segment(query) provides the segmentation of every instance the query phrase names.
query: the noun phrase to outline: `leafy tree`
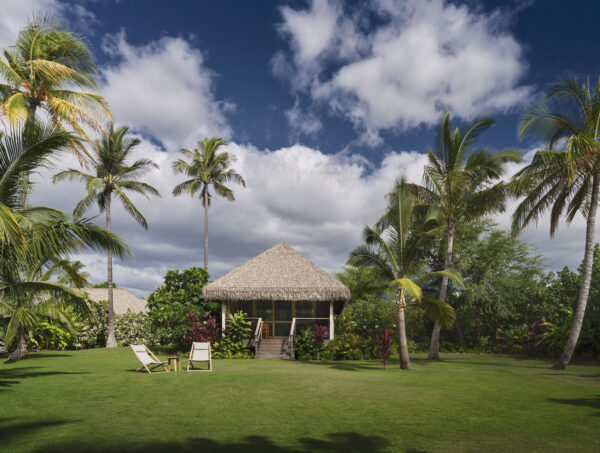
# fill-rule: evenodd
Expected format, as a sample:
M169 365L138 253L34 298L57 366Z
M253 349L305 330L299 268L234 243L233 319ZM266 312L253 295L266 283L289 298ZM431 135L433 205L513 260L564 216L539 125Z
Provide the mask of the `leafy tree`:
M0 100L4 111L12 124L24 119L35 120L37 108L45 110L56 128L66 123L81 136L86 136L82 124L101 130L95 116L102 115L107 118L111 118L106 102L102 96L89 92L77 90L96 89L97 85L94 80L96 69L91 51L83 39L76 34L65 30L51 17L41 16L29 22L19 33L14 46L3 52L4 59L0 59L0 77L5 80L0 85Z
M425 167L422 186L413 185L413 189L419 201L438 210L443 218L446 234L446 244L444 270L450 269L452 265L453 244L458 224L479 219L486 215L505 211L505 183L496 181L502 176L505 162L519 162L522 154L513 150L507 150L494 154L485 149L474 149L476 143L481 134L494 124L492 119L481 119L467 125L462 132L457 128L452 129L450 114L445 113L438 127L434 149L428 148L428 163ZM439 344L440 324L436 322L432 334L428 358L434 360L439 360ZM441 280L439 299L447 303L448 277L444 276Z
M173 163L172 168L176 174L182 174L189 179L177 185L172 192L176 196L186 193L193 197L199 191L205 212L204 219L204 268L207 269L208 263L208 211L211 201L211 195L208 188L212 184L216 193L230 201L235 201L234 193L226 184L231 182L241 184L245 187L244 178L235 170L228 167L235 161L235 156L225 152L218 152L219 148L228 144L220 138L205 138L202 142L198 142L198 147L193 150L183 149L180 152L189 162L184 159L179 159Z
M533 221L537 222L546 212L550 210L550 236L554 234L561 217L564 213L569 224L577 213L582 213L587 220L583 270L579 295L572 328L569 339L561 356L553 365L553 369L564 369L573 355L584 320L584 315L589 295L593 264L593 255L595 224L600 186L600 82L591 87L589 80L583 83L573 76L568 76L562 80L549 86L543 99L524 113L520 122L520 137L532 136L546 140L549 149L538 150L529 164L514 176L512 188L515 195L525 197L513 214L513 230L515 234Z
M407 297L421 301L426 307L434 321L451 326L454 319L454 311L447 303L428 297L422 297L421 287L413 281L415 276L425 278L421 255L423 245L437 228L438 221L425 210L415 208L409 185L403 181L398 181L391 196L387 212L375 227L364 226L363 237L366 244L358 247L351 252L349 262L353 266L369 268L377 272L395 294L398 306L398 330L400 363L402 369L411 369L408 350L405 321L405 310ZM440 272L428 273L426 277L445 276L459 284L461 280L448 269Z
M84 165L92 169L93 173L88 173L72 168L58 173L54 177L54 182L66 179L84 182L87 192L86 196L79 202L74 211L75 216L80 216L91 207L92 203L97 203L100 211L106 213L106 229L111 232L111 205L113 194L125 209L144 229L148 228L146 220L126 194L127 191L140 194L148 199L152 196L160 196L158 190L146 183L138 180L152 169L159 167L153 160L142 158L128 164L127 160L131 153L140 142L138 138L127 137L128 127L124 126L117 129L110 123L102 138L94 142L92 153L86 155ZM112 254L110 249L107 254L107 271L108 293L109 321L107 347L117 347L114 326L113 287L112 282L113 277Z
M483 227L470 227L476 235L468 235L468 240L458 240L456 245L455 268L460 271L465 283L465 289L459 292L453 299L458 316L463 317L463 326L471 330L474 345L478 343L483 331L486 335L491 336L499 329L504 329L515 325L530 324L547 316L544 304L549 294L547 277L544 271L542 258L534 254L531 246L523 241L512 240L510 234L487 225Z
M25 354L26 338L45 321L52 320L69 325L62 308L67 305L79 310L85 304L84 295L62 284L46 280L52 267L69 256L89 247L96 250L108 250L122 257L129 253L123 241L106 230L84 219L74 220L65 212L45 207L22 207L20 202L22 187L21 180L39 167L48 164L51 158L68 148L74 138L71 134L48 126L28 122L22 127L0 134L0 210L3 214L0 218L1 232L0 239L0 313L7 343L13 350L10 360L17 360Z
M101 283L91 285L92 288L108 288L108 282L106 281ZM113 280L112 284L112 288L117 288L117 286L115 282Z
M164 284L157 288L147 299L149 313L162 344L174 344L181 347L186 344L190 324L188 316L190 312L199 320L205 320L211 315L215 316L220 314L220 307L218 303L204 300L202 292L204 286L208 283L209 275L205 269L193 267L182 271L168 270L164 278Z

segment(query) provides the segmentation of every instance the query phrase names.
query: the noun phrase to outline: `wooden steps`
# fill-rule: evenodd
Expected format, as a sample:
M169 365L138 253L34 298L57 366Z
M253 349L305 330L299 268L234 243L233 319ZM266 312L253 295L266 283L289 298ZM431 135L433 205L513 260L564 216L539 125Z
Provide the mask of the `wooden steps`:
M255 358L258 359L289 359L289 354L290 348L288 339L272 338L267 339L263 339L260 344L256 353Z

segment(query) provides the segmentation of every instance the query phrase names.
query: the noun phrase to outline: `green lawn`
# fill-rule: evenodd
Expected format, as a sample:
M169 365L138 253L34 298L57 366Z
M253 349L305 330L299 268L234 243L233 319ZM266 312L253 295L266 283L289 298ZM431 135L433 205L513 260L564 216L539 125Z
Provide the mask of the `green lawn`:
M570 366L566 372L551 371L549 362L480 355L445 354L441 363L429 363L422 355L414 357L414 370L403 373L395 361L386 372L379 362L300 362L263 360L215 361L213 373L172 373L153 375L132 372L138 365L130 349L32 354L17 364L0 364L0 452L38 451L45 452L122 450L127 451L253 451L285 453L303 451L408 451L600 451L600 367Z

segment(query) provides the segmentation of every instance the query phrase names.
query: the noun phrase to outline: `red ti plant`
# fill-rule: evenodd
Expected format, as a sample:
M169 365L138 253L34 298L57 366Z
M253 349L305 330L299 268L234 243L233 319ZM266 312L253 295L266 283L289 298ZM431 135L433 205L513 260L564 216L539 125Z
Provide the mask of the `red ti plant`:
M190 333L188 337L191 341L198 342L209 342L212 344L220 339L221 335L221 330L215 317L211 316L204 322L199 322L197 316L191 311L186 315L191 322Z
M329 337L328 328L327 326L320 325L316 325L315 328L315 341L319 347L320 346L321 346L325 340Z
M378 343L381 349L381 353L380 355L384 362L384 369L388 370L387 369L388 361L391 354L392 339L392 335L387 329L383 329L385 330L378 335Z

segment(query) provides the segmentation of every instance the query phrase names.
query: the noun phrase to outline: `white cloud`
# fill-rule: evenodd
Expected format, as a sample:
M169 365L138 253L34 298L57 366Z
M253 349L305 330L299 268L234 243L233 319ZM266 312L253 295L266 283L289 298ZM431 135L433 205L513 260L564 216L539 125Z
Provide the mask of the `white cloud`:
M338 271L345 262L351 249L359 243L363 224L373 222L380 216L385 204L385 194L402 171L413 181L420 181L425 156L416 152L390 153L376 169L360 157L342 153L331 155L324 154L317 150L298 145L271 151L233 143L228 149L239 158L234 166L246 179L247 187L233 186L237 199L233 204L215 196L209 215L209 270L213 276L218 276L284 239L328 271ZM203 209L199 199L185 196L174 198L171 194L172 188L182 177L171 174L170 163L176 155L163 152L147 141L143 141L135 154L153 159L159 163L160 169L150 174L146 180L159 189L163 197L149 202L133 195L136 204L147 219L150 227L146 233L121 207L115 207L113 215L113 230L125 238L136 255L133 263L117 263L115 267L115 282L140 294L148 294L160 283L166 270L202 265ZM84 194L84 188L75 183L51 184L48 171L41 175L31 202L40 205L52 205L70 211ZM88 252L82 258L96 282L105 280L105 257ZM67 155L56 167L77 166L76 159ZM97 221L103 225L104 217L98 217ZM89 215L97 213L94 206Z
M305 111L301 108L298 98L292 108L284 112L287 120L290 127L291 137L293 140L297 141L301 135L310 136L315 136L322 128L322 124L318 117L313 113L309 111Z
M349 16L335 1L314 0L306 10L282 9L283 23L278 27L290 43L290 54L279 52L272 61L274 74L289 80L294 90L306 93L314 102L328 105L331 110L349 119L362 132L373 134L380 130L408 129L420 125L434 123L445 108L457 115L467 119L479 114L506 111L519 105L531 96L531 87L518 85L526 70L521 44L504 27L504 18L500 12L486 14L442 0L381 0L371 4L371 8ZM377 15L379 25L374 25L366 32L362 26L369 14Z
M2 12L0 15L0 49L4 49L14 44L17 35L20 30L36 13L45 12L57 15L62 11L62 5L56 0L20 0L16 1L6 1L2 2Z
M125 34L122 32L116 35L106 37L103 48L116 59L117 63L100 69L102 81L101 91L108 101L116 122L120 124L127 124L160 140L166 148L171 150L190 145L200 137L209 136L220 136L227 139L231 134L231 130L226 121L225 113L235 107L232 103L216 101L214 90L215 73L204 65L204 55L182 38L165 37L141 46L135 46L127 42Z

